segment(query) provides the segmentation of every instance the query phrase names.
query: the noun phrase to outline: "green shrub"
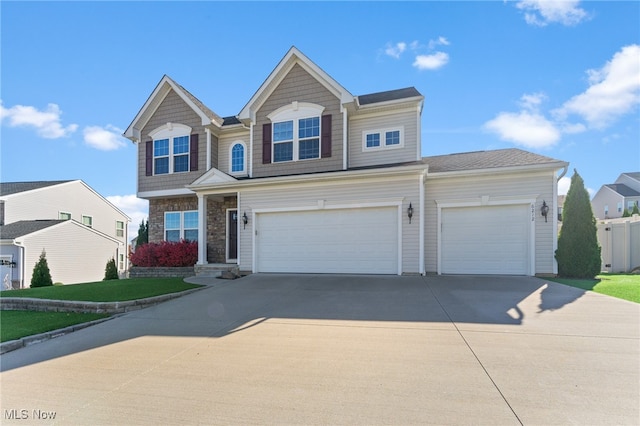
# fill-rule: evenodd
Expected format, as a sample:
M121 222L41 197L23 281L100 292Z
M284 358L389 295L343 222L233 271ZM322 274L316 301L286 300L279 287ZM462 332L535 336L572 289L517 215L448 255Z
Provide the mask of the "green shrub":
M565 200L563 211L563 223L558 240L558 247L555 253L555 257L558 263L559 276L571 278L594 278L601 270L601 249L597 240L597 230L588 193L584 186L584 182L575 169L571 180L571 184Z
M118 273L115 260L116 259L112 258L106 264L104 281L105 280L110 280L119 279Z
M43 250L38 261L34 267L32 275L30 287L34 288L37 287L53 286L53 283L46 257L46 253L44 249Z

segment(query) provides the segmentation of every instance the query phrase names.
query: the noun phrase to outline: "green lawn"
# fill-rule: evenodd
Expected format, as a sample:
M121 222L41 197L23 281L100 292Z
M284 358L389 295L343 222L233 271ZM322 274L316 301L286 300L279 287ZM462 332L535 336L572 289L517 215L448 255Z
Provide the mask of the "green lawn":
M46 312L21 311L0 311L0 342L3 342L58 329L73 325L91 321L109 316L108 314L82 313Z
M183 291L201 286L187 283L181 278L141 278L139 279L131 279L113 280L90 283L11 290L0 292L0 297L27 297L47 299L100 302L128 301Z
M549 280L578 288L584 289L638 303L640 303L640 274L602 274L593 279L583 279L553 278Z

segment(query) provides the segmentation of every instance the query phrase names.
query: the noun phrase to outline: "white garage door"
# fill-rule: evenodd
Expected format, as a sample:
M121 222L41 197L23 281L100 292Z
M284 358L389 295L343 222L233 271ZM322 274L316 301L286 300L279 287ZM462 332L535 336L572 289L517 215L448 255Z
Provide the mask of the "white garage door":
M529 275L530 218L529 205L508 205L506 206L495 206L446 208L442 208L441 249L441 272L452 274L490 274Z
M256 266L258 272L331 273L398 274L398 217L397 207L384 207L382 208L369 208L262 213L257 214L256 225Z

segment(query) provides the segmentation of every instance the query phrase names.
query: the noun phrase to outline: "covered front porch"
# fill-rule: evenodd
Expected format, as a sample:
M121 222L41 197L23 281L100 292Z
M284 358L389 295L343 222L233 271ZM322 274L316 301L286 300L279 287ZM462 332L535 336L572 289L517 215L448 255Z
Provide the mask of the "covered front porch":
M203 268L207 265L237 265L238 255L238 234L239 220L237 204L238 197L236 192L220 194L197 194L198 202L198 241L204 242L198 246L198 260L196 270L205 271L212 268Z

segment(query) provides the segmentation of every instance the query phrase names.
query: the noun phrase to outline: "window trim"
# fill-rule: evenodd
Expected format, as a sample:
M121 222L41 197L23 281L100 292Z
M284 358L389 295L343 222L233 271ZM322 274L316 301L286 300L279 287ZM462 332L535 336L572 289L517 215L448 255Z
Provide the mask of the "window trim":
M125 236L125 225L124 221L122 221L116 220L115 229L116 227L116 237L120 237L120 238ZM119 228L119 224L122 224L122 228ZM119 235L119 232L121 232L121 235Z
M241 140L237 140L232 142L229 149L229 173L233 175L243 175L247 174L247 147L245 142ZM241 145L243 148L243 159L242 170L238 171L233 171L233 150L236 145Z
M365 152L388 150L396 149L404 147L404 126L397 127L392 127L368 130L362 131L362 151ZM399 143L397 144L387 145L386 143L387 133L391 132L399 132ZM379 146L369 147L367 145L367 136L377 134L379 134L380 144Z
M185 240L185 231L196 230L196 240L188 240L198 242L198 233L199 229L197 223L195 228L188 227L190 228L185 227L185 218L184 220L185 213L195 213L199 215L198 210L187 210L183 211L164 211L163 236L163 241L170 241L167 238L167 215L172 214L179 214L179 228L177 229L179 232L179 236L178 241ZM168 230L176 231L176 228L172 228Z
M71 220L72 216L73 215L69 212L63 211L59 211L59 212L58 216L59 220ZM66 218L62 217L64 215L69 215Z
M322 158L322 117L325 107L320 105L311 103L294 101L290 104L284 105L266 116L271 122L271 163L284 163L313 160L318 160ZM309 119L318 119L318 157L299 159L300 142L304 140L314 139L314 137L300 139L299 134L299 130L300 120ZM293 140L276 141L274 136L276 124L289 121L293 121ZM292 160L275 161L275 144L292 143Z
M90 227L88 228L93 228L93 216L89 215L84 215L84 213L81 217L81 223L85 226ZM86 224L85 222L85 218L88 219L89 219L89 224Z
M169 175L179 173L187 173L190 171L191 157L191 140L192 128L182 124L169 122L149 132L149 135L152 139L152 176ZM187 154L181 153L177 155L174 152L174 146L175 138L187 137ZM155 145L157 141L165 140L168 139L168 155L158 156L155 155ZM174 172L174 165L176 156L183 156L187 155L187 170ZM168 169L167 173L156 173L156 158L168 158Z

